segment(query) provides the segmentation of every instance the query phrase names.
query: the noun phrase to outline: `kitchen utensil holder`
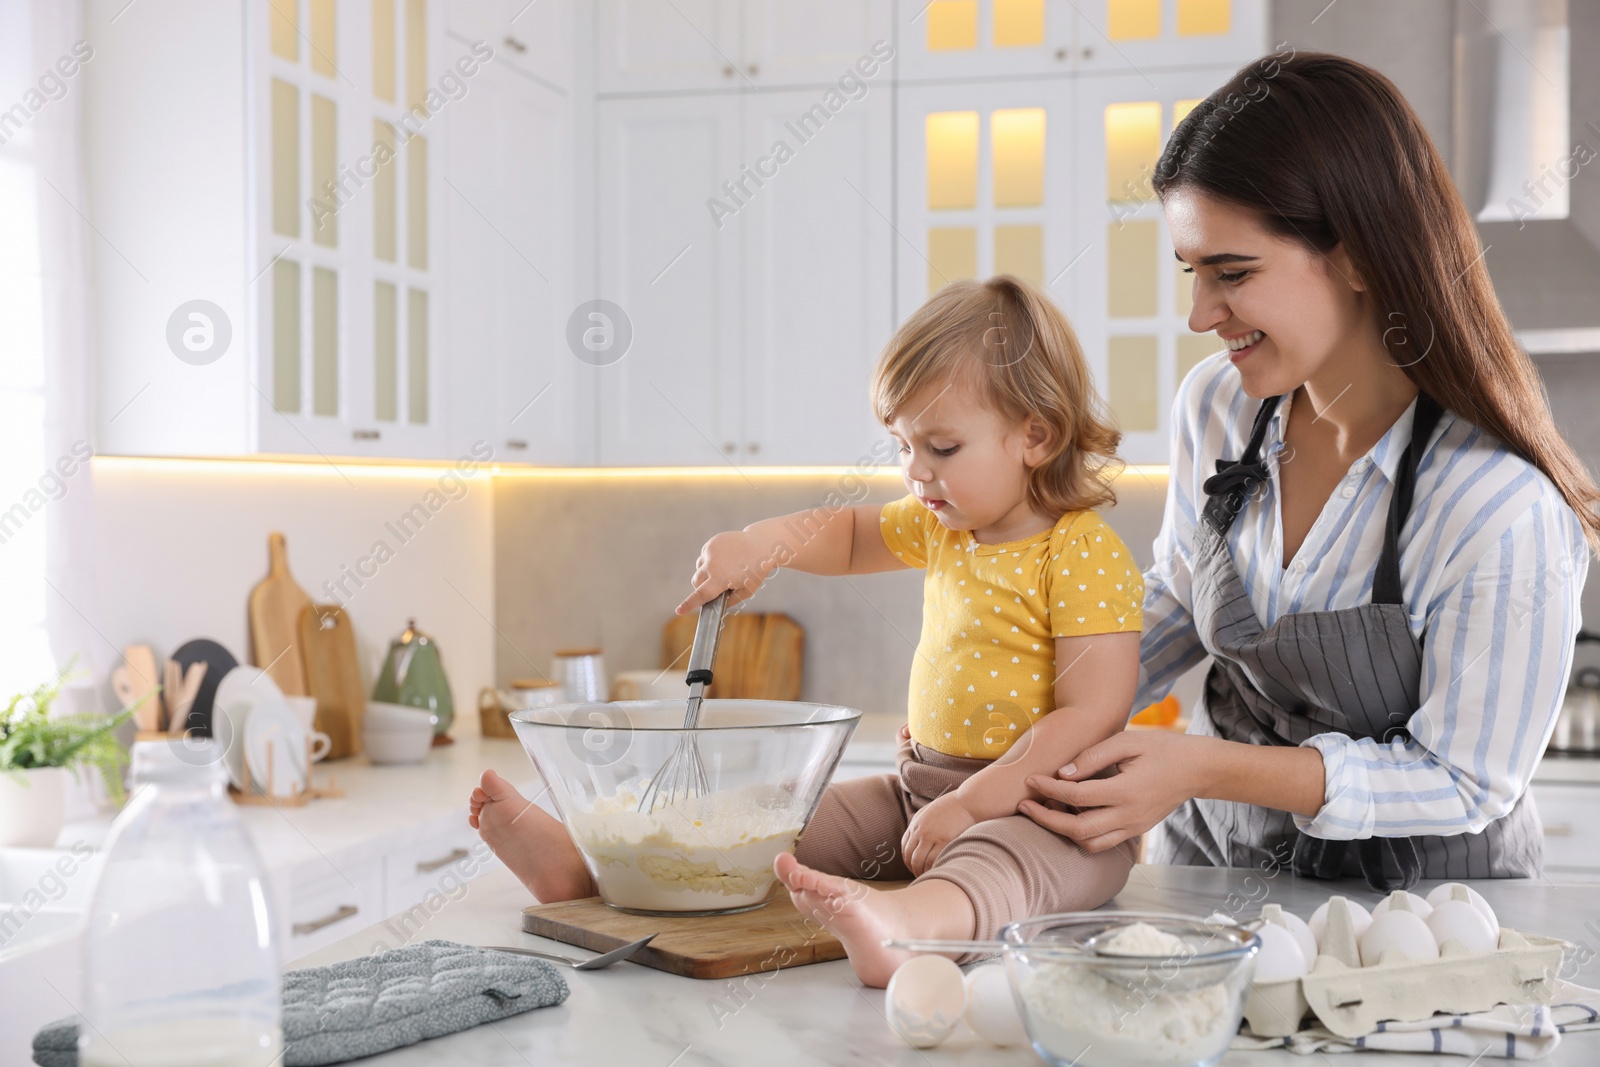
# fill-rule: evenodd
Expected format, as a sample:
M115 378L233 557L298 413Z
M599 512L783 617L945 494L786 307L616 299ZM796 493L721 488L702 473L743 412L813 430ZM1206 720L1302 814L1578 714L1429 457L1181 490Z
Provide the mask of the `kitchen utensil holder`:
M277 794L259 783L253 783L253 788L242 791L231 785L227 788L230 796L237 804L281 807L286 806L302 806L312 799L345 796L337 784L335 776L329 774L326 786L315 786L313 769L311 740L308 736L305 742L305 754L307 773L307 784L305 789L292 788L289 794ZM267 751L267 767L266 778L269 785L274 777L275 746L268 746Z

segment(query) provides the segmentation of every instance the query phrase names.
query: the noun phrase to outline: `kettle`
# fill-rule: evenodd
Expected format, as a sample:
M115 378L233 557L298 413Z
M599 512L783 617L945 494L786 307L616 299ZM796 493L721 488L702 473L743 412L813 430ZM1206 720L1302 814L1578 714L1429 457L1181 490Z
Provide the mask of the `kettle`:
M1566 691L1548 747L1550 751L1593 754L1600 753L1600 669L1591 666L1580 669Z
M386 658L377 678L372 695L374 701L411 706L431 712L437 717L434 744L449 744L446 734L454 719L453 698L436 641L429 635L417 629L414 619L408 619L406 630L391 642Z

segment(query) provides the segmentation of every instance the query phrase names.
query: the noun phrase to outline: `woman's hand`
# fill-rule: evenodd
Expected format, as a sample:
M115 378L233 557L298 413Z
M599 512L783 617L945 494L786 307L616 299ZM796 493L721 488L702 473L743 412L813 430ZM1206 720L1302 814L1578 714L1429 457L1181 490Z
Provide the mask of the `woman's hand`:
M914 876L919 876L932 866L940 853L949 842L977 822L953 792L939 797L927 804L913 816L902 839L902 853L906 866Z
M728 601L729 606L749 598L780 565L777 559L764 558L759 545L745 530L718 533L705 543L698 558L692 580L694 590L674 611L680 615L698 608L727 590L732 591Z
M1150 829L1186 801L1200 794L1211 750L1217 739L1156 730L1133 730L1120 733L1083 751L1073 763L1061 769L1060 777L1030 776L1025 783L1044 797L1082 809L1079 813L1055 810L1035 800L1024 800L1017 810L1047 829L1072 839L1089 852L1101 852ZM1108 778L1085 780L1114 764L1120 773Z

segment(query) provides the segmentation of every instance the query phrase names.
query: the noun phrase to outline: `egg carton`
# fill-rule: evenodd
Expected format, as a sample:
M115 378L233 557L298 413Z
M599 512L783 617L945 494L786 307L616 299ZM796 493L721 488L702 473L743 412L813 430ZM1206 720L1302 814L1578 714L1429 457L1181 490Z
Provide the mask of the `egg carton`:
M1253 984L1243 1014L1256 1037L1285 1037L1300 1030L1307 1015L1339 1037L1354 1038L1375 1032L1380 1021L1421 1021L1438 1013L1463 1014L1488 1010L1500 1004L1547 1004L1552 1003L1567 942L1501 927L1495 952L1469 952L1454 941L1445 943L1438 958L1421 962L1390 954L1369 966L1362 966L1352 917L1341 895L1330 899L1322 947L1307 975L1287 980Z

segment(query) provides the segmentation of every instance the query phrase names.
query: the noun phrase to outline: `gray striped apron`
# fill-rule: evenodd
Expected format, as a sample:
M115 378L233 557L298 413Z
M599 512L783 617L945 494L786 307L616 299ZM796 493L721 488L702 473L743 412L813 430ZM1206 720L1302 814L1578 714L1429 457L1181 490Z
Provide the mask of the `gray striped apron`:
M1405 726L1418 706L1423 647L1411 631L1401 590L1399 535L1411 508L1418 462L1442 413L1433 398L1419 394L1411 439L1401 458L1369 604L1352 608L1287 614L1263 630L1229 551L1227 535L1249 495L1271 475L1259 452L1279 397L1268 398L1260 406L1244 456L1238 461L1217 460L1217 473L1204 483L1207 499L1194 544L1193 615L1200 636L1213 661L1205 682L1203 709L1194 715L1188 732L1259 745L1297 745L1316 734L1334 731L1357 737L1410 740ZM1534 877L1542 871L1542 830L1531 796L1526 792L1509 813L1473 835L1368 838L1352 842L1313 838L1298 831L1290 813L1232 801L1192 799L1173 812L1151 835L1150 862L1237 867L1288 865L1298 874L1321 878L1364 877L1373 889L1409 888L1422 878Z

